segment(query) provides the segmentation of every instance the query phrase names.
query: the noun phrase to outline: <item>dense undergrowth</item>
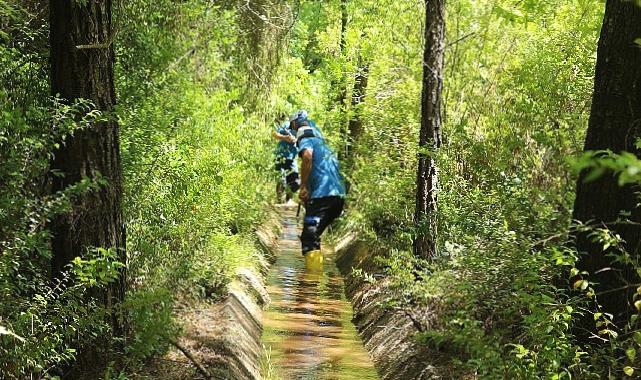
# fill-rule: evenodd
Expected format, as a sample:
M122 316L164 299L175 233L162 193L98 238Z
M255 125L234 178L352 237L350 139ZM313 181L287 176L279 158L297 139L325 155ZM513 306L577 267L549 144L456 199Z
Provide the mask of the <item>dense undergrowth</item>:
M49 96L48 73L48 29L46 5L30 1L0 1L0 57L1 67L0 166L0 287L0 378L64 376L85 364L83 371L93 371L94 363L73 363L79 350L101 350L112 370L105 371L98 365L89 376L133 376L146 358L163 353L181 329L175 314L193 299L214 301L223 295L239 264L253 264L259 254L253 234L273 196L272 147L269 134L273 114L265 111L272 102L282 107L293 107L269 92L269 69L275 65L281 54L265 52L282 41L284 29L271 29L267 24L256 22L268 8L261 8L255 18L243 4L203 1L135 1L120 2L115 10L117 118L121 128L121 145L125 186L124 212L127 232L129 294L119 313L129 324L125 339L112 336L103 308L88 299L92 289L111 281L116 267L108 251L98 252L90 259L71 264L63 282L51 281L48 220L66 210L74 195L102 184L86 182L55 195L48 195L46 180L51 152L76 130L105 115L92 110L90 102L66 106ZM280 5L276 1L268 11L278 13ZM103 344L109 338L115 344Z
M585 295L570 289L569 279L578 254L567 248L577 174L568 159L581 153L590 109L597 41L603 16L603 4L597 1L568 2L449 2L444 94L444 145L438 156L440 171L438 257L434 263L417 263L411 257L421 82L421 26L402 21L422 11L419 3L409 1L349 2L350 22L347 31L347 48L341 54L339 42L340 9L329 7L303 20L294 44L314 51L294 51L312 72L307 80L326 84L326 98L335 99L337 91L333 86L345 73L349 90L366 66L369 78L363 103L353 102L349 95L342 107L348 118L359 118L364 124L364 135L336 140L337 145L350 141L354 157L344 165L351 183L347 214L342 228L361 231L361 236L387 251L384 268L394 281L397 294L396 307L424 306L438 315L429 319L421 337L426 345L453 357L452 363L483 379L600 378L625 376L636 362L634 341L628 335L598 349L580 345L574 340L573 329L584 313L592 317ZM340 104L318 102L308 107L326 115L326 126L344 122ZM416 265L424 268L416 282ZM307 4L310 14L316 5Z

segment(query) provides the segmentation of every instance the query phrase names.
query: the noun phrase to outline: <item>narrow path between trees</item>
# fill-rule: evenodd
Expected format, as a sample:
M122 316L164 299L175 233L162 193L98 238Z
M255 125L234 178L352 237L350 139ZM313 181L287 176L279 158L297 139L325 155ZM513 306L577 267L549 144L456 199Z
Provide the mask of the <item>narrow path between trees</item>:
M310 273L305 270L304 260L300 253L298 236L300 232L294 207L281 207L280 212L283 228L279 241L278 258L272 267L267 282L270 295L273 301L264 317L264 331L262 341L265 348L263 375L265 379L346 380L359 380L378 379L374 366L352 322L352 307L345 297L343 280L334 262L334 253L325 246L324 250L325 260L323 273Z

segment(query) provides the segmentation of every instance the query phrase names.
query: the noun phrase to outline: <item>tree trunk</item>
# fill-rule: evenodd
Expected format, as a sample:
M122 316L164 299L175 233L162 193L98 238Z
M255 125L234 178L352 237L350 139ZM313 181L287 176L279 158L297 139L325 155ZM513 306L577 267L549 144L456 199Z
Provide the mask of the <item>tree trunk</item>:
M338 122L340 126L340 131L343 136L347 136L349 132L348 122L344 119L347 112L347 106L346 102L347 96L347 83L345 69L345 65L347 62L347 32L349 17L347 5L348 5L348 0L340 0L341 20L341 29L339 45L340 46L341 62L341 69L340 78L331 84L333 88L338 87L334 101L338 104L340 113ZM349 145L349 140L344 138L344 144L339 150L339 159L342 161L348 159Z
M346 44L346 40L348 21L348 15L347 4L348 0L340 0L341 16L341 26L340 47L341 55L345 56Z
M608 0L598 48L593 99L585 146L586 150L610 149L615 152L628 151L639 153L634 144L641 135L640 125L641 121L641 48L633 42L641 36L641 9L632 2L617 0ZM625 247L633 257L638 257L641 229L636 225L614 223L623 211L631 212L629 219L637 223L641 222L641 213L637 205L639 201L638 186L619 187L616 178L610 173L593 182L583 183L587 173L583 172L579 177L573 218L585 222L593 221L618 233L626 241ZM575 238L578 251L588 254L580 258L578 267L590 273L590 280L598 283L595 288L597 293L610 291L625 286L630 282L638 282L638 277L630 267L616 263L602 251L602 245L592 241L587 233L578 233ZM636 289L609 292L606 296L596 296L605 311L613 314L617 322L626 321L631 310L632 294ZM587 328L594 329L593 319Z
M445 24L445 7L444 0L425 0L426 8L425 21L425 43L423 63L423 71L421 123L419 146L419 160L418 164L415 219L416 235L414 242L414 254L418 257L429 259L433 258L436 254L437 225L436 221L438 176L438 169L433 156L435 150L441 146L441 110L443 79Z
M350 145L347 152L348 157L351 161L353 154L353 147L358 141L364 132L360 109L365 97L368 84L369 72L369 66L366 62L365 64L360 64L357 70L352 96L351 105L351 116L348 124L349 140Z
M78 131L55 153L51 163L51 169L58 171L64 176L52 176L52 191L62 190L86 178L93 180L102 178L107 183L96 190L81 195L72 201L72 210L52 221L52 264L53 276L57 277L68 263L76 257L83 256L93 247L114 248L120 261L126 263L125 234L121 211L122 185L119 143L119 128L111 113L115 105L115 96L113 72L114 52L112 45L112 0L88 0L84 6L73 0L50 0L51 86L52 94L57 95L70 104L77 99L89 99L108 120L95 123L89 128ZM119 279L104 290L96 291L92 294L104 305L109 307L123 300L125 292L125 274L123 270ZM122 333L122 325L113 313L111 322L116 334Z

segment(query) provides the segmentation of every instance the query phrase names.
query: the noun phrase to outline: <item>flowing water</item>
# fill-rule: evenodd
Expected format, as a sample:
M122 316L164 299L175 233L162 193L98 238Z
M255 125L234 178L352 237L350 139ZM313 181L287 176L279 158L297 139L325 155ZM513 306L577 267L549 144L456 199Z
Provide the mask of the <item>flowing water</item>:
M305 270L304 260L300 253L299 230L294 212L284 208L282 213L284 220L284 227L279 246L280 254L268 277L268 289L273 302L265 315L263 341L265 348L265 379L302 380L366 380L379 378L367 353L351 321L352 309L344 294L342 278L334 263L333 253L323 249L325 260L323 273L310 273Z

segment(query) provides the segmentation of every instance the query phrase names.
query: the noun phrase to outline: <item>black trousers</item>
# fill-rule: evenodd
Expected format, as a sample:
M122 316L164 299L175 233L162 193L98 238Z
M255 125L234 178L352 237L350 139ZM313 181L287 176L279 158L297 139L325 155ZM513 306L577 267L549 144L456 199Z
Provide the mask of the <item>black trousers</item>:
M276 162L275 169L278 171L285 174L285 181L291 193L295 193L299 190L300 186L299 173L295 169L294 165L294 161L290 159L284 159Z
M303 255L310 251L321 249L321 235L330 224L341 215L344 207L344 199L340 197L325 197L323 198L312 199L306 203L306 212L303 230L301 235L302 251Z

